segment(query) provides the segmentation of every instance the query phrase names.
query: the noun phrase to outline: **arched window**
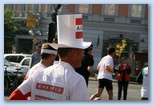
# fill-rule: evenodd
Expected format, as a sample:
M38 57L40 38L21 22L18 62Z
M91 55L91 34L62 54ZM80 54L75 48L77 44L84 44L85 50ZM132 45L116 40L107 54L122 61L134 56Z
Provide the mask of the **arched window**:
M131 17L142 17L142 11L143 13L142 9L144 7L140 4L132 4L131 9Z
M105 15L110 15L114 16L115 15L116 5L114 4L105 4L104 16Z
M79 4L79 13L89 13L89 5L87 4Z

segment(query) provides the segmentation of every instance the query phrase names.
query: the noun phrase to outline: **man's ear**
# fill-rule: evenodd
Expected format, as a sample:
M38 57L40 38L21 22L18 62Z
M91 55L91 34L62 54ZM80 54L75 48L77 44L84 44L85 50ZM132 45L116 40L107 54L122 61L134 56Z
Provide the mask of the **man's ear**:
M73 56L77 53L76 50L77 49L73 49L70 51L71 55L72 56Z

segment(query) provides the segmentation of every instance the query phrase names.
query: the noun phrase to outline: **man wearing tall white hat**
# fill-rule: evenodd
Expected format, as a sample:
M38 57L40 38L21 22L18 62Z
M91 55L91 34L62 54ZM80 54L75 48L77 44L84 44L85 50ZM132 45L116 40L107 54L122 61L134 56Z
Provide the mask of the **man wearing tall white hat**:
M74 68L80 67L81 65L81 61L84 55L84 49L90 46L92 42L83 42L83 34L82 19L82 15L80 14L74 14L72 15L57 15L58 44L51 44L51 45L54 49L58 49L58 51L59 61L57 61L51 66L43 70L43 73L40 73L34 76L29 78L28 80L24 81L25 83L29 80L31 80L32 84L32 88L28 90L31 91L31 99L34 100L89 100L89 95L85 80L84 79L81 75L75 72ZM25 95L27 92L26 90Z

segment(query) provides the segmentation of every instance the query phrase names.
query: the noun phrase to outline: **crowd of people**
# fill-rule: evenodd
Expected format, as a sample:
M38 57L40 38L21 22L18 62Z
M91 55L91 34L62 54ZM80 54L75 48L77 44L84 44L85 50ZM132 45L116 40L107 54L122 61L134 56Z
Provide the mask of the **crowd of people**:
M113 95L112 74L117 71L118 85L118 100L121 100L122 88L124 91L123 99L126 100L127 98L127 91L130 78L129 77L131 70L130 66L127 62L127 58L123 57L121 62L115 70L114 68L114 64L113 60L116 54L115 48L108 48L108 54L101 59L97 67L98 75L93 70L94 60L92 54L93 46L92 42L83 42L83 29L77 28L82 25L82 14L75 14L73 15L58 15L57 18L58 43L45 43L40 47L38 47L38 51L31 57L34 62L31 68L27 73L22 84L17 87L11 94L9 98L11 100L101 100L101 95L103 92L104 88L106 88L108 95L108 100L113 100ZM90 74L98 81L98 87L95 93L90 96L88 92L88 85ZM58 61L54 60L58 54ZM147 70L149 69L144 69Z

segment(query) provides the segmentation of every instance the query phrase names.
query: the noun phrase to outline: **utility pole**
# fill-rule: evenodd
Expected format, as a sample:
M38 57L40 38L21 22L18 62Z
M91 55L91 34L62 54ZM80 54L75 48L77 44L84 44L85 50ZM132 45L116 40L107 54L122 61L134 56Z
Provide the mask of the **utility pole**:
M49 23L48 32L48 42L52 43L53 41L54 38L55 40L55 36L57 28L57 18L56 18L58 14L58 10L60 9L61 5L61 4L56 5L58 6L53 5L54 7L55 12L52 14L51 19L52 17L52 21L53 22Z
M35 4L33 5L34 7L34 11L33 9L32 13L28 13L27 21L27 25L25 25L29 28L32 28L29 30L29 34L35 37L33 39L33 45L32 46L33 52L36 48L36 44L38 41L36 37L37 35L41 35L41 31L37 29L37 25L40 19L40 17L37 10L37 5L39 4Z

